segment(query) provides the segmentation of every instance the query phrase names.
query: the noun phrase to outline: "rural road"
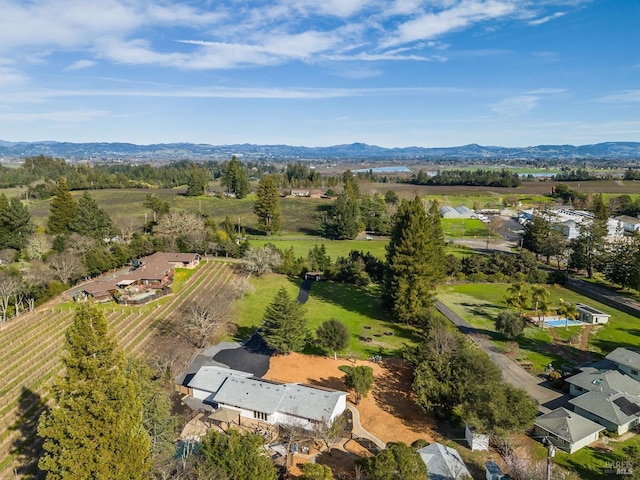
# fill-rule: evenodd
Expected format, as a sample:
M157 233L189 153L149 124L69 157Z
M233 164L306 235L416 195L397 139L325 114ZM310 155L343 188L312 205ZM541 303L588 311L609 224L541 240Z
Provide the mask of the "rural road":
M519 388L523 388L535 399L539 402L539 411L542 413L547 413L556 408L563 405L569 397L544 385L545 381L541 381L533 376L506 356L499 352L496 348L489 340L478 334L477 330L439 300L435 304L437 309L451 321L458 326L459 330L467 335L486 352L494 363L501 369L504 380Z

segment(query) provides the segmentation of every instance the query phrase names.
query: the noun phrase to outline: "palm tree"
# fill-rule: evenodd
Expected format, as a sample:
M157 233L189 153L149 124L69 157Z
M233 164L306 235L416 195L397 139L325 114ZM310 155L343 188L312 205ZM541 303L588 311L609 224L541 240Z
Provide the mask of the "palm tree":
M507 305L515 309L519 312L523 312L522 311L526 305L528 298L528 290L526 285L521 282L516 282L510 286L507 290L508 294L505 298Z
M579 317L579 313L577 308L575 304L573 304L566 302L562 299L560 299L560 305L557 310L558 315L564 316L565 320L565 329L568 329L568 319L575 320Z
M545 287L541 285L533 285L531 291L531 295L530 299L534 307L535 313L538 318L539 323L542 324L542 318L548 310L549 291Z

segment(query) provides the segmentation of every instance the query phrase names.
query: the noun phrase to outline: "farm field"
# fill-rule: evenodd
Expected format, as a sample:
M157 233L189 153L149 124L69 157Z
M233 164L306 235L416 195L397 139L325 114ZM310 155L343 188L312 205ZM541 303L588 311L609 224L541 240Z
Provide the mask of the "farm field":
M0 354L1 358L0 384L0 478L5 478L14 468L24 474L31 466L29 453L37 446L34 434L38 416L50 399L50 380L63 371L60 360L64 339L64 331L70 324L75 313L72 302L63 303L61 298L5 324L0 331ZM157 355L176 354L176 368L182 368L191 355L193 349L190 344L175 334L163 333L159 327L187 300L196 298L226 282L235 274L229 264L221 262L207 262L192 270L177 269L174 287L177 293L141 307L121 306L111 303L98 306L107 317L111 332L115 334L121 347L130 355L150 359Z
M156 194L170 204L172 210L207 215L221 223L228 215L234 223L240 223L250 234L258 222L253 210L256 195L252 194L243 199L218 198L214 196L188 197L184 196L184 188L175 189L152 189L148 190L136 189L93 190L89 192L100 206L106 210L115 220L123 216L134 218L141 227L146 215L149 220L152 212L143 206L147 194ZM283 219L283 231L307 234L315 234L324 209L333 203L333 200L316 198L281 198L281 208ZM49 213L50 199L41 201L32 201L27 205L36 225L44 226ZM72 191L73 195L78 198L82 195L83 191Z
M313 331L323 322L335 317L347 326L351 334L350 346L343 352L338 352L343 356L349 351L359 354L361 358L368 358L373 355L381 354L386 355L393 354L405 344L412 344L418 341L417 330L408 326L391 322L387 310L382 307L379 290L373 287L364 288L331 282L320 281L312 285L308 302L305 305L309 329ZM235 316L238 320L240 338L246 337L246 333L256 329L261 324L265 309L273 300L278 290L283 286L294 299L298 294L301 280L275 274L271 274L259 279L253 278L249 281L256 290L236 305ZM316 354L323 353L318 349L309 346L304 353ZM369 337L372 341L362 341L360 337Z
M559 304L561 299L571 303L585 303L611 315L610 321L607 325L593 326L587 335L588 343L588 352L581 352L577 342L573 345L568 345L568 339L573 336L582 336L584 327L577 327L546 329L530 326L525 328L524 335L517 340L519 350L513 354L518 359L531 361L536 372L543 371L545 366L551 362L556 369L564 363L577 363L593 358L600 358L619 346L640 347L640 339L637 335L636 318L557 285L547 286L550 295L549 299L552 312ZM508 352L508 343L504 337L495 331L495 319L500 311L506 309L505 298L509 284L459 284L442 286L438 290L437 295L439 299L481 332L491 337L492 342L503 352ZM529 310L524 313L536 316L533 311Z
M254 237L249 238L250 246L258 248L270 243L282 250L286 250L293 247L296 256L306 258L310 249L314 248L315 245L324 245L329 256L334 263L339 256L345 257L353 250L361 251L365 253L369 252L377 258L384 259L386 254L386 246L389 241L385 239L365 240L331 240L320 237L313 237L289 239L285 237L274 236L270 237Z

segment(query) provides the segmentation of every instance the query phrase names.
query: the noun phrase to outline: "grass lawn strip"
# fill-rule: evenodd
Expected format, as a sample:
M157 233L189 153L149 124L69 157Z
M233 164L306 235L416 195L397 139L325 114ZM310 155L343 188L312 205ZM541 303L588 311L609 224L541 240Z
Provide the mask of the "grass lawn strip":
M492 342L503 352L507 351L506 339L495 331L495 319L500 311L507 309L504 300L509 284L460 284L443 286L438 291L438 297L453 310L472 325L491 338ZM558 307L561 298L570 303L584 303L611 315L610 324L593 327L589 340L589 350L595 353L594 357L605 355L618 346L640 347L640 338L635 335L637 321L635 317L619 311L557 285L547 287L550 294L550 303L553 308ZM536 327L527 327L523 337L517 339L520 351L517 357L532 362L537 371L542 371L547 364L551 363L557 368L571 360L566 358L561 350L554 349L550 331ZM582 333L582 327L570 327L566 330L562 327L555 329L558 337L565 341L571 336ZM566 346L575 358L579 358L578 343L571 346ZM529 315L536 316L532 311L527 311Z
M414 344L417 340L417 331L413 327L392 323L387 311L383 308L377 287L363 288L332 282L315 282L311 288L309 301L305 305L309 329L313 331L323 322L335 317L346 325L351 335L350 344L344 352L352 351L364 358L379 354L395 354L405 343ZM250 281L256 292L246 296L234 309L239 332L254 330L260 326L266 308L271 302L280 288L284 287L292 298L297 298L301 281L297 279L291 279L282 275L271 274L260 279L252 278ZM309 347L304 353L322 353L317 348ZM362 341L359 337L369 337L371 341Z

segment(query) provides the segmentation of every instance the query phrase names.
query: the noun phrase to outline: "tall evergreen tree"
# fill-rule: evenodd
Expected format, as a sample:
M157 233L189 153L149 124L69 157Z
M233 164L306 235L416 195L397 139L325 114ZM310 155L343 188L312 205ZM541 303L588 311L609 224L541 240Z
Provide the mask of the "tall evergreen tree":
M308 331L303 307L297 301L289 295L283 286L276 295L273 301L267 308L263 317L264 327L263 337L267 345L272 349L280 353L287 353L300 351L304 348Z
M159 216L168 213L170 209L168 202L162 199L156 194L147 194L145 201L143 202L143 206L152 210L153 218L153 223L157 222Z
M427 217L422 201L417 196L413 201L402 200L394 219L390 241L387 247L387 269L385 277L385 292L386 298L396 318L403 323L413 323L419 319L424 308L431 303L433 289L444 273L442 234L438 233L439 218Z
M281 224L280 199L276 180L273 175L266 175L259 182L256 202L254 206L254 212L258 218L258 224L260 229L266 232L267 235L271 235L272 232L279 232Z
M600 261L605 258L605 250L607 230L607 223L606 219L596 217L591 222L584 222L578 226L579 233L577 237L570 241L570 246L572 250L569 261L569 266L578 270L585 269L589 278L593 278L595 269Z
M359 217L359 202L346 193L342 193L337 198L333 208L332 219L327 226L327 234L338 239L354 239L360 230Z
M190 173L189 178L187 184L187 190L185 194L187 196L198 196L205 195L207 190L208 185L208 181L210 177L209 172L202 168L193 168Z
M145 478L150 464L150 439L143 426L143 408L140 384L136 372L127 370L125 356L109 333L105 317L95 306L83 305L78 310L71 325L66 332L64 361L65 375L56 379L53 389L56 404L41 416L38 426L38 434L44 441L43 445L44 453L37 465L47 473L47 479L95 479L100 480Z
M101 240L113 237L117 233L117 229L113 221L107 212L99 206L86 190L78 201L75 216L71 225L71 230L81 235Z
M235 194L236 198L242 198L246 197L249 191L249 177L247 169L233 156L229 162L225 162L222 166L221 173L221 185L227 188L229 192Z
M50 205L50 212L47 224L48 232L53 235L66 235L72 231L72 224L75 218L77 206L77 202L70 192L65 178L61 177L59 181Z
M9 248L21 250L26 246L28 236L35 231L31 215L28 210L16 196L9 201L4 194L0 194L0 249Z

